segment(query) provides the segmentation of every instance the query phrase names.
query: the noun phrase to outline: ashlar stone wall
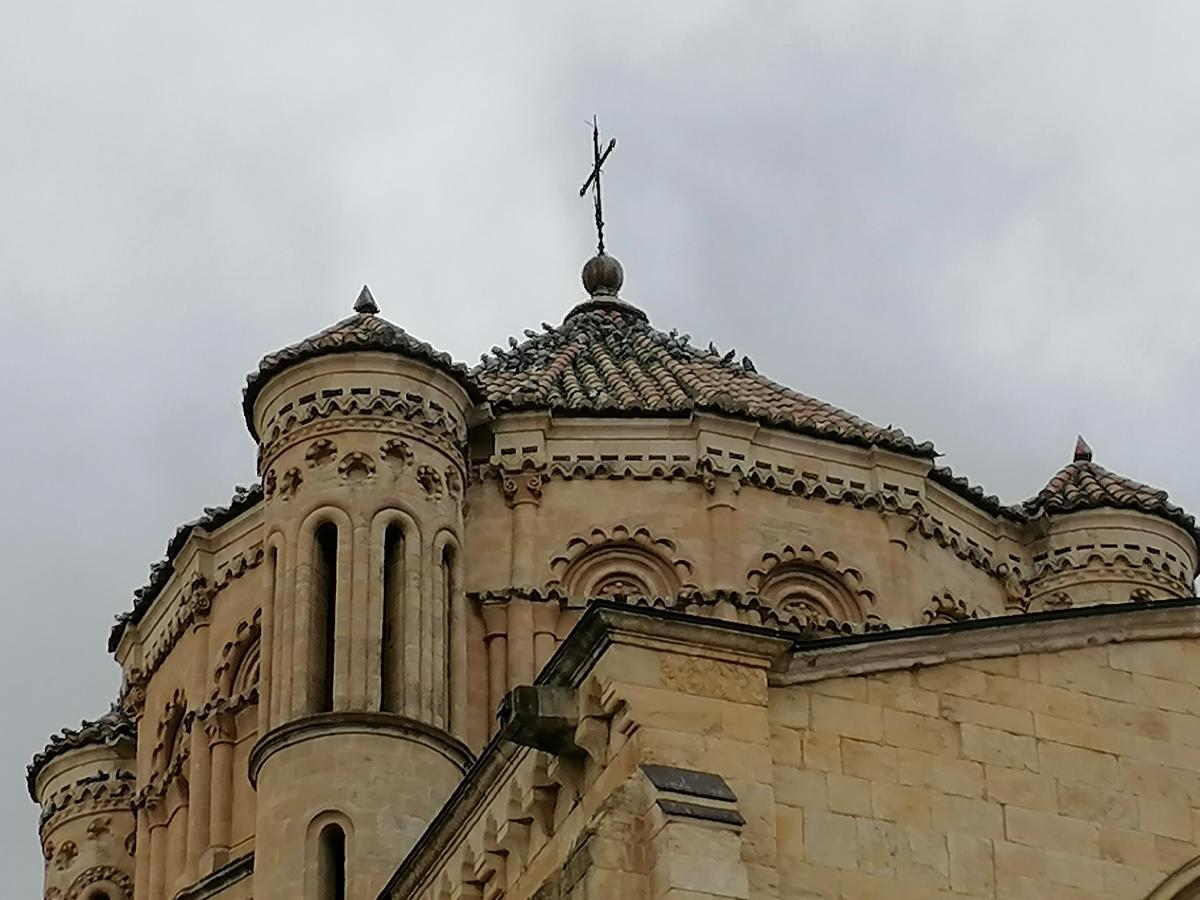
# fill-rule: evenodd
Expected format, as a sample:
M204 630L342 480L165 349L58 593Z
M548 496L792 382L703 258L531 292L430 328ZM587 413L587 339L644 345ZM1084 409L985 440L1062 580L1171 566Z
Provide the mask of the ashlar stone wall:
M776 688L771 694L772 748L779 834L780 895L789 898L1038 898L1138 900L1195 855L1200 825L1200 690L1193 675L1200 669L1200 646L1193 639L1144 641L958 662Z

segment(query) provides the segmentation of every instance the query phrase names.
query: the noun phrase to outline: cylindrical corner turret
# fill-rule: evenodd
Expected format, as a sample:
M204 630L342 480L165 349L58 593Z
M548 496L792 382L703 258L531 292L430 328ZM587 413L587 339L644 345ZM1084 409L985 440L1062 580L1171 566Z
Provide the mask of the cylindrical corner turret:
M57 736L29 767L28 784L32 798L41 806L39 832L45 860L44 896L96 900L133 900L136 821L131 807L135 791L134 761L136 740L133 724L116 709L107 715Z
M376 315L377 307L364 289L353 317L266 360L247 385L247 422L260 441L259 466L263 480L266 545L274 583L264 609L263 733L250 758L250 774L257 787L256 896L263 900L319 897L322 880L345 878L347 898L374 897L395 861L414 842L461 777L471 758L463 742L466 732L466 605L462 573L463 497L467 416L472 400L465 369Z
M1037 496L1022 506L1036 534L1031 541L1032 574L1026 581L1026 601L1030 610L1109 603L1142 602L1192 596L1200 562L1197 531L1194 519L1168 500L1166 493L1112 472L1094 462L1091 447L1079 437L1072 462L1057 473Z
M1197 567L1195 544L1185 530L1175 523L1137 511L1117 509L1093 509L1053 515L1042 522L1043 535L1032 544L1032 575L1027 587L1030 610L1137 601L1143 602L1192 596Z

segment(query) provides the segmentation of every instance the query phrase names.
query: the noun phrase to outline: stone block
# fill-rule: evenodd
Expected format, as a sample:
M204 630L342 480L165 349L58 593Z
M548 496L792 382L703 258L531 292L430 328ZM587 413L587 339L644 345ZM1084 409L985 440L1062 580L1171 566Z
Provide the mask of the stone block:
M828 802L826 774L818 771L811 771L776 765L774 772L775 795L778 803L803 809L824 810L828 809Z
M1059 779L1057 794L1057 811L1064 816L1107 825L1136 828L1138 824L1138 800L1131 795L1121 793L1108 786L1098 786L1094 784Z
M986 797L992 801L1051 812L1057 811L1056 780L1051 776L1034 773L1023 770L988 765L984 767L986 782Z
M1149 833L1179 840L1189 841L1193 840L1192 811L1184 802L1144 797L1137 800L1138 816L1142 830Z
M959 742L958 731L954 724L939 718L888 709L883 711L883 742L896 747L915 749L942 756L950 756L956 753Z
M978 799L933 794L931 798L932 825L934 829L947 834L954 833L962 833L989 838L1002 838L1004 834L1004 816L1001 805Z
M916 674L917 686L926 690L960 697L981 698L988 694L988 676L980 671L955 665L941 665L920 669Z
M1058 850L1094 858L1099 856L1099 837L1100 825L1040 811L1009 806L1004 808L1005 837L1010 841L1048 850Z
M831 697L866 702L868 698L868 677L854 677L832 678L811 683L809 690L814 694Z
M1151 797L1168 800L1183 800L1195 806L1200 800L1200 776L1194 773L1136 759L1121 757L1118 761L1119 776L1118 784L1121 791L1140 797Z
M1038 771L1037 745L1033 737L1016 735L983 726L964 724L960 726L962 740L962 757L982 763L1009 768Z
M1078 692L1130 703L1137 698L1130 673L1110 668L1087 659L1083 651L1065 651L1057 654L1043 654L1040 660L1040 673L1042 682Z
M803 761L805 768L832 773L838 773L842 771L842 742L840 736L832 733L808 732L803 737Z
M883 736L883 717L881 708L866 703L825 696L812 696L812 728L816 730L864 740L878 742Z
M939 697L937 693L918 687L912 672L905 671L897 673L888 673L867 679L867 702L885 708L931 716L937 715Z
M950 722L980 725L1016 734L1030 735L1034 733L1033 714L1027 710L966 698L944 697L940 699L939 712L941 717Z
M904 825L928 828L931 822L931 794L926 789L883 782L876 782L871 784L872 813L875 818Z
M875 781L897 782L898 762L898 751L894 748L848 738L841 741L842 770L846 774Z
M1039 769L1042 773L1101 786L1110 787L1117 783L1118 773L1117 758L1112 755L1078 747L1039 739L1037 748Z
M934 791L967 797L979 797L983 795L984 785L984 767L976 762L926 753L918 750L900 749L898 753L898 779L900 784L927 788Z
M856 869L858 865L857 819L839 814L813 810L805 813L805 838L806 856L811 861L818 861L823 865L844 869Z
M991 896L995 888L995 868L997 864L991 840L960 832L952 832L946 836L950 887L956 891L978 896Z
M866 779L836 774L827 774L828 804L830 811L855 816L868 816L872 814L871 793L871 782Z

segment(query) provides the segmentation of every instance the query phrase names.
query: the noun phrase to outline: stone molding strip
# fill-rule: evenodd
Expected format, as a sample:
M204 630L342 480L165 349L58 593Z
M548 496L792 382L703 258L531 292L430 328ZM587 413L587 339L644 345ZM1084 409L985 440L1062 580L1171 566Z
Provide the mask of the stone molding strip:
M254 870L254 853L251 852L228 862L194 884L183 889L174 895L174 900L205 900L216 897L234 884L252 875Z
M256 788L259 772L266 761L279 750L331 734L384 734L415 741L435 750L464 772L471 767L474 757L466 745L440 728L408 717L388 713L368 712L333 712L312 715L285 724L271 731L260 739L251 750L248 763L248 773L251 784Z
M1200 600L1194 597L1159 601L1096 605L1032 612L841 637L795 641L787 665L769 674L771 686L784 686L885 671L942 664L955 661L1049 652L1130 641L1143 641L1200 636Z

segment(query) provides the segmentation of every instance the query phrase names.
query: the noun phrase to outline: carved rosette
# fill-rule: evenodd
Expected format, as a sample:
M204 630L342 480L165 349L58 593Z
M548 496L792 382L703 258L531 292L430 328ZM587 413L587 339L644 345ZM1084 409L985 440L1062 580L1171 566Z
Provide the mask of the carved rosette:
M315 444L335 433L350 430L383 432L388 435L387 441L415 440L427 443L452 457L461 456L466 440L466 423L438 404L421 397L375 386L365 386L360 388L336 389L308 399L275 416L264 428L259 457L260 472L269 468L279 456L296 444L316 438Z

